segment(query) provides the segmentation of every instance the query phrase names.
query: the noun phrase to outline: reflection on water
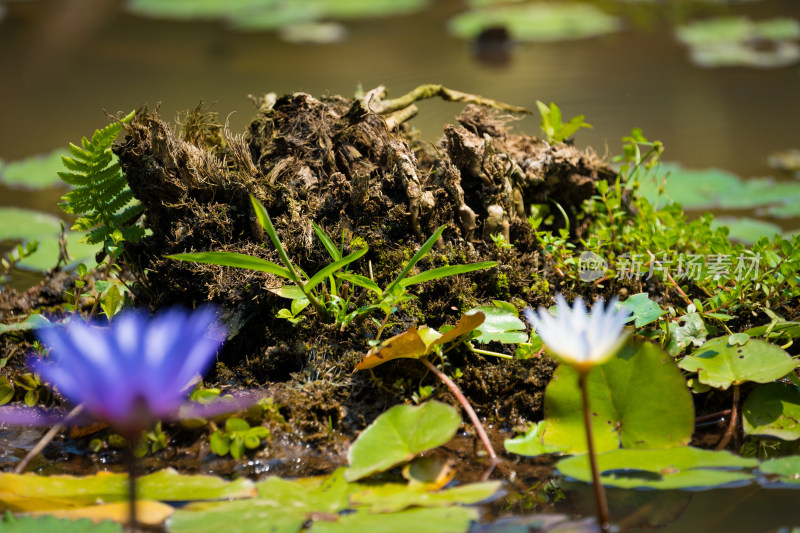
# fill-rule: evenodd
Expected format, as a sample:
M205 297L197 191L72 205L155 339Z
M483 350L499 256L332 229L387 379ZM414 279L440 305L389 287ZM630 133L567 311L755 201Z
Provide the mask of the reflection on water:
M395 18L348 22L349 39L342 43L324 46L284 43L273 33L237 33L216 22L194 23L159 21L134 17L107 0L40 0L11 4L0 26L0 64L7 75L0 89L4 115L0 125L0 158L14 159L62 146L105 123L104 111L128 110L144 103L160 106L166 118L203 100L215 102L222 117L233 111L231 127L241 130L253 112L245 95L271 91L351 94L359 82L367 88L386 83L395 96L423 83L433 82L533 108L536 100L556 101L567 115L584 114L596 129L579 133L577 141L601 151L619 151L619 138L640 125L649 137L664 140L667 147L666 157L694 167L719 166L747 176L770 174L765 158L775 150L800 145L796 125L800 120L800 68L758 70L737 68L705 70L690 65L686 50L674 40L668 21L652 21L647 29L630 28L616 35L574 42L546 44L516 44L505 65L476 59L473 45L446 35L446 21L463 7L457 2L438 2L425 12ZM429 140L438 138L443 123L451 121L461 106L430 101L415 122ZM779 13L800 18L800 2L771 0L727 9L767 17ZM538 132L538 118L528 118L518 126L528 132ZM493 40L492 51L505 50L506 42Z

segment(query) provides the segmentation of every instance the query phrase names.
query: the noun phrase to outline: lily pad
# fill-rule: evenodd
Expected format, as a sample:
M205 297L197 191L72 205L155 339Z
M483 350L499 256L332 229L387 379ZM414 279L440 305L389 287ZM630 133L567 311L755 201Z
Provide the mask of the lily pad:
M758 21L754 21L744 17L720 17L706 20L695 21L677 28L676 33L678 40L690 47L691 58L695 64L706 67L735 66L766 67L779 67L794 64L800 61L800 46L794 41L800 38L800 22L790 18L778 18Z
M477 483L440 491L426 491L419 486L410 487L400 483L376 484L348 483L344 478L345 469L339 469L329 476L289 480L271 477L257 484L258 492L257 498L227 502L192 503L175 512L167 523L171 533L215 533L226 530L234 522L238 531L268 531L274 533L298 533L305 527L314 532L331 527L349 531L373 528L368 531L392 531L401 526L407 531L429 530L414 520L431 521L431 531L466 531L470 520L477 519L477 510L457 506L483 500L496 494L500 482ZM348 516L357 516L356 520L343 520ZM410 506L419 506L424 508L405 510ZM345 514L345 510L356 511Z
M33 517L27 516L15 517L8 512L4 519L0 521L0 529L5 533L57 532L62 533L123 533L122 525L109 521L102 522L96 524L87 519L76 520L68 519L61 519L51 516Z
M44 271L51 269L56 265L60 251L59 236L43 236L37 239L39 243L38 250L18 263L18 267L29 270ZM67 250L72 259L64 266L70 268L80 263L84 263L90 270L95 268L97 264L95 257L101 246L97 244L89 244L80 241L85 235L85 232L67 231L66 235L67 241Z
M13 207L0 207L0 240L30 240L39 239L44 236L56 236L60 233L61 222L58 217L43 212Z
M67 476L42 476L31 474L1 473L0 478L0 501L6 508L19 511L39 511L91 505L98 501L109 502L121 502L127 499L128 482L126 474L100 473L96 475L83 477ZM244 479L228 482L213 476L202 476L182 475L169 468L139 478L137 482L138 494L141 499L172 501L241 497L254 495L255 490L251 481Z
M778 476L778 481L783 483L796 484L800 484L800 456L794 454L793 456L781 457L763 461L759 467L759 471L764 474L770 474Z
M58 149L48 154L43 154L16 161L8 162L0 166L0 184L12 187L19 187L33 189L41 189L64 184L56 172L65 170L61 160L62 155L68 155L68 152L62 149Z
M598 468L601 473L601 480L604 485L623 488L645 488L666 490L673 489L694 489L715 487L752 481L753 475L741 469L758 467L758 459L740 457L726 451L713 451L684 446L661 450L631 449L620 449L597 455ZM557 469L562 474L581 481L590 482L591 478L588 456L580 455L567 458L558 462Z
M694 410L691 396L681 372L677 369L670 356L653 344L628 345L607 364L593 368L588 377L593 432L596 449L600 452L620 448L665 448L689 443L694 427ZM586 436L583 419L581 395L576 372L568 365L560 365L545 392L545 418L547 422L542 441L545 446L558 448L568 453L582 453L586 451Z
M495 27L505 27L513 40L521 41L548 42L589 38L616 32L621 28L621 21L589 4L579 3L577 4L532 4L490 7L475 9L456 15L448 24L448 28L451 33L462 38L475 38L485 30Z
M133 13L150 17L189 20L194 19L212 20L219 19L226 20L238 29L255 30L272 30L297 25L316 23L331 19L349 19L388 16L417 11L427 5L428 0L307 0L303 2L287 2L280 0L230 0L226 2L219 2L212 0L132 0L127 3L127 8Z
M8 332L19 331L26 331L51 326L52 324L48 319L40 314L31 314L23 320L15 323L7 324L0 324L0 335Z
M729 228L729 238L734 239L749 245L754 243L763 236L767 236L771 239L777 234L781 234L782 230L780 226L761 220L745 217L721 217L715 219L710 227L715 228L722 226Z
M769 383L755 388L748 396L742 408L744 434L774 437L784 440L795 440L800 439L800 391L797 386L785 383Z
M700 382L718 389L726 389L733 384L738 385L748 381L767 383L774 381L786 375L798 366L798 362L778 346L759 339L751 339L744 345L730 344L728 336L709 340L699 349L679 362L679 367L690 372L697 372Z
M504 444L505 450L510 453L528 456L536 456L546 454L562 453L569 448L565 446L557 446L545 444L543 440L546 428L547 420L542 420L533 426L523 435L510 439L505 439Z
M616 309L627 309L631 314L629 321L633 319L635 327L639 328L656 321L660 317L667 313L658 304L650 299L648 293L639 293L631 296L623 302L617 303Z
M397 405L380 415L358 438L351 447L348 456L350 466L344 474L346 480L353 481L387 470L397 465L410 460L418 454L446 443L454 436L461 422L461 415L453 406L436 401L431 401L419 406Z
M468 531L471 523L479 518L478 510L473 508L457 507L447 507L445 508L428 508L412 509L396 513L386 514L374 514L362 511L341 516L336 520L315 522L310 533L407 533L411 531L418 533L459 533Z

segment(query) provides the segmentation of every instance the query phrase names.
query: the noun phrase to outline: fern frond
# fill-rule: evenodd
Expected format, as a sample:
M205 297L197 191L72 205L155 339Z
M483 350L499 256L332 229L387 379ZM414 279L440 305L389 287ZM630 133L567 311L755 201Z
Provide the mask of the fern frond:
M93 244L104 243L115 230L120 230L126 239L136 242L144 233L142 228L130 224L142 212L143 207L135 201L127 183L127 179L111 149L112 144L123 127L123 123L129 122L136 112L132 112L122 119L94 132L91 138L83 137L80 146L70 143L70 156L62 156L62 162L67 172L58 172L59 177L74 188L62 197L61 207L65 212L75 214L79 216L71 228L89 232L81 241Z

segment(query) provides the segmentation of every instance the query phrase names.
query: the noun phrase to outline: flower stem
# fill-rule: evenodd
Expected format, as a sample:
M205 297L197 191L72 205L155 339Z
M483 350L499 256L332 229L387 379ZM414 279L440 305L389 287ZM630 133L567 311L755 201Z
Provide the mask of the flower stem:
M740 391L740 386L737 384L733 386L733 404L730 413L730 420L727 429L717 446L715 450L719 451L725 449L734 435L737 426L739 415Z
M582 403L585 428L587 439L587 447L593 483L594 494L597 510L597 516L601 532L607 532L611 530L611 522L605 492L601 483L600 477L597 465L593 439L587 380L588 372L579 372L579 385L581 389L582 397Z
M475 428L490 458L492 464L494 465L500 462L490 442L487 434L483 426L471 405L459 388L445 373L440 370L426 358L423 357L419 360L440 379L451 391L467 413Z
M126 451L126 460L128 472L128 486L129 508L129 516L128 533L137 533L136 491L136 461L135 452L136 442L129 440L129 444Z

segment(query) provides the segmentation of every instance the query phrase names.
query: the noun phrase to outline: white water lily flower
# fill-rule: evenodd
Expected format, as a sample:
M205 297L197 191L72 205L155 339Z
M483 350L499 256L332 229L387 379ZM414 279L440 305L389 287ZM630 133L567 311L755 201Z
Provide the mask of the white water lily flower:
M542 339L549 352L557 358L573 367L580 373L585 373L595 366L606 362L614 356L622 346L627 336L622 329L630 316L628 310L615 310L617 299L613 298L607 307L603 308L603 300L599 299L588 314L582 298L576 298L572 309L567 303L563 295L559 294L556 299L558 316L554 317L544 308L540 308L538 314L530 308L524 310L523 314Z

